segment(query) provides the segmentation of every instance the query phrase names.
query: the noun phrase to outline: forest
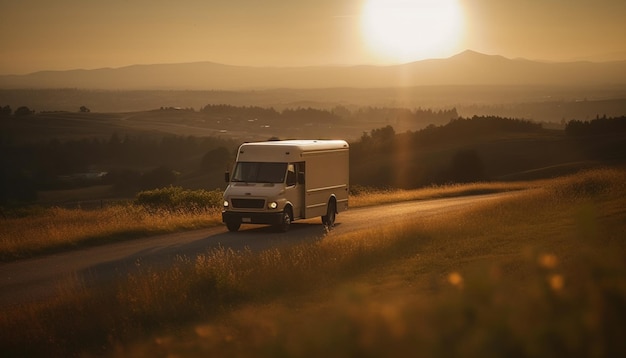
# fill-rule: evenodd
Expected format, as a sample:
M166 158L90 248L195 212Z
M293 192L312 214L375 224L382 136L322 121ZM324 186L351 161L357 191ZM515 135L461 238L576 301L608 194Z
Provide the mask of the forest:
M365 132L356 140L351 141L351 187L412 188L448 183L492 180L515 179L517 174L544 168L553 168L564 163L621 161L626 158L624 135L626 131L626 117L609 118L599 117L590 121L568 121L565 131L547 129L532 121L492 116L456 117L454 111L407 110L383 108L367 108L350 114L362 119L388 116L414 122L422 116L453 117L444 125L431 124L420 130L397 133L393 126L389 125ZM232 164L239 142L230 138L165 135L161 136L113 133L109 138L52 139L31 143L17 143L6 137L0 137L0 205L35 202L39 191L67 189L99 185L111 185L112 195L131 197L138 191L174 185L198 189L215 189L224 185L222 173ZM316 120L339 121L342 112L304 109L278 111L259 107L237 107L226 105L208 105L200 111L214 116L244 119L254 118L275 119L297 117L301 121Z

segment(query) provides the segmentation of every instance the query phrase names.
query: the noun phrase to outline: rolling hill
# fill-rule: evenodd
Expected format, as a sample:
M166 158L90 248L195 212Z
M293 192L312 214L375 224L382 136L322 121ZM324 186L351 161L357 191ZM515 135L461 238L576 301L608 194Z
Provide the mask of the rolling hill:
M107 68L87 70L82 69L63 71L44 71L23 75L0 75L0 89L66 88L115 90L252 90L278 88L377 88L427 86L472 85L476 86L531 85L581 86L620 85L626 84L626 61L549 63L522 59L510 59L500 56L483 54L468 50L449 58L425 60L395 66L323 66L301 67L252 67L234 66L209 62L134 65L120 68Z

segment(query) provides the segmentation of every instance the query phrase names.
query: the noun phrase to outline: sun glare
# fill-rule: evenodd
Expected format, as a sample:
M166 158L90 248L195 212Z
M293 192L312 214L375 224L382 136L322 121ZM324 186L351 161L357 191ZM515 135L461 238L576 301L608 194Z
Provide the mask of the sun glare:
M462 12L458 0L367 0L362 10L361 17L362 36L374 56L385 62L406 62L449 55L458 50L457 46L460 40L462 25Z

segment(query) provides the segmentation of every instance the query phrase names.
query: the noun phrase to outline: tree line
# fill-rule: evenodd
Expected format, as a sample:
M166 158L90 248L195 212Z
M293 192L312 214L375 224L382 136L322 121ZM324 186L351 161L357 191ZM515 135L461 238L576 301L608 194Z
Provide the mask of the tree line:
M321 122L331 122L340 120L364 122L375 122L386 121L390 122L415 121L428 121L432 123L446 122L459 117L456 108L435 110L418 108L414 109L395 107L362 107L355 110L351 110L344 106L337 106L331 109L321 109L309 107L286 108L281 111L277 110L272 107L267 108L258 106L236 106L224 104L209 104L198 111L207 116L217 118L227 118L233 120L246 120L255 119L271 121L282 120L296 120L306 122L310 121ZM26 106L21 106L13 112L9 105L0 106L0 117L21 116L33 114L37 112ZM83 105L78 108L78 112L89 113L90 109ZM178 109L177 107L160 107L162 111ZM194 111L193 108L185 108L186 111Z
M368 133L363 133L359 141L351 145L351 178L355 178L360 185L379 187L414 188L434 184L441 184L451 182L467 182L485 180L483 161L475 150L463 148L463 143L469 140L474 141L478 138L491 136L498 133L534 133L542 130L541 124L525 120L487 116L475 116L471 118L458 118L450 120L447 124L438 126L432 124L421 130L396 134L392 126L375 129ZM440 151L433 151L428 148L440 148L444 145L459 148L453 155Z
M121 136L115 133L107 140L94 138L61 142L57 138L47 142L16 145L0 142L0 205L15 201L28 201L36 199L37 192L41 190L63 189L100 184L111 184L121 194L131 194L136 191L156 188L173 184L181 173L205 172L214 170L222 172L232 161L234 142L228 139L209 137L192 137L166 136L159 138L136 136Z
M30 115L35 113L35 111L26 106L22 106L18 107L14 112L12 109L9 105L4 105L6 106L0 106L0 117L8 117L12 115L16 116L17 117L23 116Z
M255 119L269 121L280 121L323 122L349 121L356 122L387 122L394 124L405 122L415 122L444 123L459 117L456 108L435 110L418 108L414 109L387 107L364 107L352 110L344 106L336 106L331 109L320 109L308 107L289 108L279 111L271 107L267 108L255 106L235 106L223 104L218 105L208 105L200 109L200 113L215 118L227 118L233 120L246 120Z
M19 106L14 112L8 104L4 106L0 106L0 118L5 117L3 118L9 117L12 115L16 117L26 116L35 114L36 112L35 110L31 110L28 106ZM79 107L78 111L82 113L88 113L92 111L84 105Z
M624 116L613 118L607 118L606 115L601 117L597 116L595 120L587 121L573 120L567 123L565 130L568 135L576 136L597 135L621 133L626 133L626 116Z
M177 136L150 137L114 134L108 139L89 138L63 141L56 139L38 143L15 144L0 140L0 206L12 202L35 200L38 191L93 185L95 180L112 185L120 193L125 195L174 184L180 176L202 173L221 181L223 171L233 163L238 142L228 139L211 137ZM478 139L496 135L540 133L543 129L541 125L532 121L491 116L475 116L470 118L455 118L442 125L430 125L422 130L396 133L392 125L374 129L350 143L350 171L352 185L383 187L414 188L434 184L486 180L486 163L481 153L472 147ZM567 124L566 135L596 134L626 132L626 117L612 118L601 117L589 122L572 121ZM268 116L279 115L278 111L249 107L211 106L209 111L223 115L261 113ZM81 175L87 173L103 175Z
M451 120L446 125L432 125L414 132L396 133L391 125L364 133L358 141L351 143L350 158L351 183L382 188L392 187L408 189L431 185L489 180L486 156L507 162L507 158L516 158L523 156L524 152L486 152L478 149L480 143L491 142L500 138L506 144L507 138L520 137L531 137L544 131L542 124L526 120L493 116L474 116L470 118L459 118ZM624 117L617 118L599 118L590 122L571 121L564 136L577 136L583 134L625 132ZM595 144L589 145L588 141L580 144L580 149L591 148L590 155L603 158L619 157L624 150L616 153L616 146L620 143L599 147ZM505 148L495 146L491 148Z

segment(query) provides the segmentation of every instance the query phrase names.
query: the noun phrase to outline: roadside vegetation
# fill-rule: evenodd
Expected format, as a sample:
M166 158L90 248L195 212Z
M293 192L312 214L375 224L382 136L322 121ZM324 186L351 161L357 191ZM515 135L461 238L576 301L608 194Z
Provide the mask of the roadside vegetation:
M45 208L41 207L22 208L7 212L0 220L0 261L7 261L81 247L104 244L159 234L210 227L221 223L221 191L187 190L177 187L168 187L139 193L134 201L123 202L95 210L69 209L58 207Z
M200 136L202 131L185 136L149 131L150 124L177 123L173 128L197 128L207 123L239 123L241 133L262 124L262 118L281 118L261 140L272 138L319 138L311 131L315 128L324 130L323 139L328 135L328 126L332 126L332 137L350 140L350 182L368 187L411 189L432 185L489 181L531 180L572 173L583 167L612 164L626 159L626 122L623 117L611 118L598 118L589 122L569 121L565 130L553 130L528 120L490 116L459 117L455 110L444 111L371 108L357 111L353 120L340 116L335 112L307 109L277 111L258 107L236 107L225 105L212 105L204 108L194 120L177 122L184 111L164 109L141 114L128 114L128 118L113 114L81 113L50 113L40 119L29 116L0 118L0 208L35 202L62 205L76 203L72 198L75 190L97 187L104 188L89 200L132 198L139 192L172 185L190 189L225 189L223 172L232 166L238 145L245 139L228 139L212 132L213 136ZM394 123L366 132L352 127L350 136L345 136L335 127L359 122L367 128L384 123ZM307 132L282 132L279 128L293 126ZM133 131L116 126L120 122L136 124ZM49 127L41 127L41 123L48 123Z
M26 304L0 312L0 352L7 356L41 355L154 356L303 356L320 357L370 356L483 357L625 356L626 316L626 246L623 237L626 214L626 170L600 169L550 180L500 187L496 190L536 188L494 203L483 204L441 217L435 217L340 235L329 234L323 239L305 244L256 252L217 248L195 257L181 257L167 270L140 266L138 272L105 287L89 288L78 282L68 282L55 299L44 303ZM407 200L495 190L484 183L426 189L422 192L363 192L350 199L357 204L360 196ZM372 205L367 199L356 205Z
M29 257L88 246L104 244L159 234L210 227L221 224L222 190L188 190L176 186L139 192L134 200L122 202L94 210L70 209L56 207L46 208L37 206L7 211L0 220L0 262ZM395 202L479 194L525 189L537 186L539 182L521 182L517 183L477 183L462 185L454 184L410 190L387 190L358 186L354 187L350 200L350 207L362 207Z

